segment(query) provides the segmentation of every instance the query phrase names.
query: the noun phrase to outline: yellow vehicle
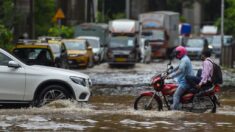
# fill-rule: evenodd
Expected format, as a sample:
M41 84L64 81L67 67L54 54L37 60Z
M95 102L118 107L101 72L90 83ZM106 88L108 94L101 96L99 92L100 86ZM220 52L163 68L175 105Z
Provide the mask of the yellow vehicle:
M69 68L68 63L68 62L65 50L62 50L62 41L58 40L48 40L48 42L47 42L50 46L55 57L58 58L58 67L61 67L67 69ZM64 47L63 49L65 49Z
M33 44L26 44L28 45L22 44L20 44L14 47L12 51L12 54L25 63L29 65L39 65L52 66L56 66L58 62L58 58L55 57L52 51L52 49L50 45L46 44L37 44L31 43Z
M62 40L62 45L61 48L63 49L61 50L66 52L66 54L63 54L67 56L68 63L69 67L92 67L94 64L94 59L92 49L89 44L85 39L69 39L67 40Z

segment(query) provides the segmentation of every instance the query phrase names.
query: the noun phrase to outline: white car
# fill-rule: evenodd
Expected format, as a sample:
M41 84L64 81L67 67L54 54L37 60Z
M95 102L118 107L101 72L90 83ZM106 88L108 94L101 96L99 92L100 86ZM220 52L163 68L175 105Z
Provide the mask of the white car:
M145 38L141 38L140 41L140 46L141 58L141 62L144 63L150 63L151 61L151 46L147 41Z
M104 61L105 52L104 47L105 46L102 46L100 42L100 38L99 37L89 36L80 36L76 38L79 39L86 39L91 46L92 48L93 54L94 52L94 57L95 61L99 63L103 61Z
M90 91L89 86L91 86L91 82L90 77L86 75L81 73L68 70L36 65L29 66L20 61L12 55L0 48L0 104L4 105L5 104L28 104L36 106L41 106L49 102L59 99L71 99L79 101L88 101L90 95Z

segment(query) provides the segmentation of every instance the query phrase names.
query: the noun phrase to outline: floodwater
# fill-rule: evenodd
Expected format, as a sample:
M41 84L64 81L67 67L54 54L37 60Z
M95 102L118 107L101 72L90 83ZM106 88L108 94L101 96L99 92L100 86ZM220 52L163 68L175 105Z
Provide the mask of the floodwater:
M68 101L57 101L40 108L4 109L0 110L0 130L15 131L51 131L55 130L66 131L151 131L157 131L161 132L168 131L186 131L184 132L195 131L220 132L223 131L235 131L235 92L229 92L229 94L225 92L221 97L222 105L216 114L208 113L199 114L175 111L137 111L133 109L134 96L96 96L91 97L89 104L84 104Z
M119 131L124 132L135 131L144 132L142 131L151 132L155 131L162 132L169 131L202 132L200 131L213 132L224 132L228 131L230 132L235 131L235 88L227 87L229 88L224 88L220 94L221 107L219 107L217 113L213 114L208 112L200 114L187 112L173 111L137 111L133 109L133 103L139 92L144 90L148 87L146 85L151 77L151 76L164 70L165 67L159 67L155 65L151 65L147 67L138 65L133 69L110 69L101 64L100 66L90 69L81 71L88 74L89 74L92 79L94 86L92 87L93 95L88 103L82 103L66 100L53 102L40 108L0 109L0 131L86 131L90 132L105 131ZM159 69L155 73L152 69Z

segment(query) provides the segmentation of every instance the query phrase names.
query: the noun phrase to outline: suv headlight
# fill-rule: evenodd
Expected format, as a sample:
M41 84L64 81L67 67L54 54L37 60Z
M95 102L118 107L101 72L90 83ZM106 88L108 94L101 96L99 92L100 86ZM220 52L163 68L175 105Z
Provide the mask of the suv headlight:
M86 86L86 79L78 77L72 76L70 78L74 83L84 86Z

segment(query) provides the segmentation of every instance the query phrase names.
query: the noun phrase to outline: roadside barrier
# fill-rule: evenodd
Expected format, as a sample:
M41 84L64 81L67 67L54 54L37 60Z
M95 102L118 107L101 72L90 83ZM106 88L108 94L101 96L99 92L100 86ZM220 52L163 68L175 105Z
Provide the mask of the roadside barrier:
M235 58L235 45L234 43L228 46L224 46L222 47L221 58L221 65L228 68L234 68L235 66L234 67L235 62L234 64Z

